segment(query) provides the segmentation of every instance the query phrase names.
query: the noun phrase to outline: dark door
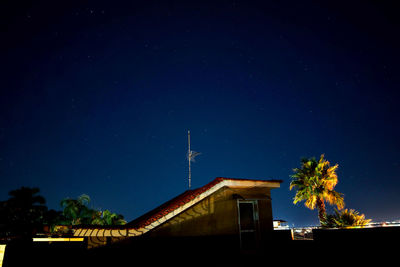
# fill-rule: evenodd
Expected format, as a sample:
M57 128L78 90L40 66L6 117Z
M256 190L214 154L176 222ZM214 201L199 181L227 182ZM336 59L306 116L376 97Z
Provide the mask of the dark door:
M257 200L245 201L240 200L238 203L239 217L239 222L240 238L241 248L245 250L251 250L257 248L258 234L258 221Z

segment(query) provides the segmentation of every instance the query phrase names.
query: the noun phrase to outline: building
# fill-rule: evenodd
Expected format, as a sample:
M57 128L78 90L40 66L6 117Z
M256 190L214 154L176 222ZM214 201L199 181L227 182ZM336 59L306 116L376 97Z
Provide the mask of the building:
M147 236L145 238L169 238L210 237L229 240L238 240L238 246L244 249L251 249L269 242L273 228L273 222L270 189L279 188L282 181L278 180L263 180L224 178L220 177L197 189L187 191L125 225L116 227L98 227L94 226L84 227L76 227L74 233L75 237L88 237L89 246L97 246L109 243L113 243L131 237Z
M285 230L290 229L288 224L287 221L283 220L273 220L273 226L275 230Z

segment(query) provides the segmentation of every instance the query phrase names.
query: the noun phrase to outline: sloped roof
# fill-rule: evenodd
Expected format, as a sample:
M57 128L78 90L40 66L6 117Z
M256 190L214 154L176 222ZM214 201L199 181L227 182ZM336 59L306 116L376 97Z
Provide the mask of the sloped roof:
M182 206L192 200L197 196L202 193L206 191L221 181L221 178L218 178L202 187L192 190L188 190L167 202L154 209L147 213L128 223L127 226L132 226L136 228L144 227L152 223L158 219L177 209L178 207Z
M116 229L120 230L125 229L128 236L133 236L140 235L154 228L182 212L216 191L225 186L232 187L263 187L278 188L282 182L282 180L262 180L250 179L230 178L218 177L209 183L199 188L186 191L174 198L123 226L113 227L102 227L102 229ZM86 237L86 235L91 235L91 232L84 231ZM86 228L100 228L95 226L90 227L83 227ZM83 231L82 230L75 234L80 235ZM104 230L101 234L105 235Z
M216 185L224 181L230 180L239 181L264 182L268 182L281 183L281 180L262 180L246 179L230 178L218 177L209 183L199 188L192 190L188 190L167 202L147 213L128 223L127 226L131 227L140 228L145 227L150 224L156 221L162 217L172 212L187 203L195 199L196 197L212 188Z

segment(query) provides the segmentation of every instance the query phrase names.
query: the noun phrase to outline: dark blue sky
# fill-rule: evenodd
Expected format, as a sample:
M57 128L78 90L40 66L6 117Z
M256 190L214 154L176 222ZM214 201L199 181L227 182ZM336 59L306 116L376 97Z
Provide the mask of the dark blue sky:
M292 205L293 192L288 190L293 167L299 167L301 157L325 155L332 164L339 163L337 191L345 194L346 207L355 209L376 221L400 218L400 190L399 62L399 19L393 6L363 1L341 4L336 1L321 5L320 1L199 1L130 3L115 1L88 1L75 5L69 1L63 4L41 1L26 2L15 7L12 1L2 1L0 11L1 48L0 127L0 199L8 199L7 192L22 186L38 186L51 208L59 209L59 201L65 197L76 197L84 193L90 195L93 207L121 213L130 221L187 189L187 130L191 129L193 150L202 152L192 167L192 187L202 186L218 176L263 179L283 179L282 187L272 192L274 217L298 226L317 223L317 212L308 210L303 204Z

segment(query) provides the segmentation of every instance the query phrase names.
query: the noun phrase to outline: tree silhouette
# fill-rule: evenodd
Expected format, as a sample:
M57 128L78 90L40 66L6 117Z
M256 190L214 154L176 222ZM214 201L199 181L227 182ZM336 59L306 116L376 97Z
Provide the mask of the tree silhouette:
M47 217L48 209L45 205L46 201L44 197L37 194L40 192L39 188L22 187L19 189L13 190L9 192L10 198L6 201L2 201L0 204L0 219L1 231L3 235L33 235L37 230L42 230L45 219Z

